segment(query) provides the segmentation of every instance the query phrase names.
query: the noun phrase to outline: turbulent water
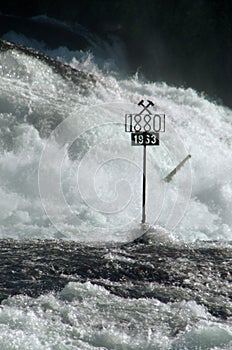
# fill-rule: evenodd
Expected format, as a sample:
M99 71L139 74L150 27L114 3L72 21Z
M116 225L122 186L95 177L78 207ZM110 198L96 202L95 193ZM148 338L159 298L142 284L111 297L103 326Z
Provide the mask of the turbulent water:
M9 32L2 38L30 46L79 70L92 74L93 79L87 79L84 85L62 75L46 62L32 55L15 49L0 52L0 222L1 270L0 349L232 349L231 302L231 284L232 198L231 163L232 111L220 105L191 89L178 88L161 83L144 82L138 75L131 77L126 74L127 65L120 42L114 42L112 46L89 36L90 49L86 51L71 51L64 47L51 50L46 45L14 32ZM125 133L124 113L135 113L141 110L137 103L141 100L152 100L155 104L152 111L166 114L166 132L160 135L160 147L147 147L147 229L141 228L142 147L131 147L129 133ZM192 157L168 184L162 179L189 153ZM145 232L144 239L138 239Z

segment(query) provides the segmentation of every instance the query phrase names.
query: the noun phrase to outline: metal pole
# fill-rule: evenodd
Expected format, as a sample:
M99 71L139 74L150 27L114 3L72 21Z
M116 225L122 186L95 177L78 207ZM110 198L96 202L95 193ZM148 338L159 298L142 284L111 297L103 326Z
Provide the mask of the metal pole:
M144 144L143 155L143 184L142 201L142 224L145 224L146 220L146 144ZM145 135L144 136L145 138Z
M174 168L163 180L166 182L170 182L175 174L179 171L188 159L192 157L191 156L190 154L184 158L177 166L177 167Z

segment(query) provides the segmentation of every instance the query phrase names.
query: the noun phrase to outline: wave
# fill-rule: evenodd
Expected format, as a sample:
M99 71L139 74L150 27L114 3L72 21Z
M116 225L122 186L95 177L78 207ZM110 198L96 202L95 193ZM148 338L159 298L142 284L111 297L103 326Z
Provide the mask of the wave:
M121 298L138 299L149 299L158 300L163 303L194 301L204 306L211 315L220 319L230 319L232 314L232 305L230 295L230 287L226 278L230 275L231 249L231 242L226 244L218 244L218 242L201 242L200 246L177 244L173 242L168 244L153 242L149 240L142 240L128 244L99 246L85 245L73 242L65 242L61 240L26 240L22 241L8 240L0 240L0 247L4 254L1 258L3 269L0 280L1 288L1 301L12 295L25 294L34 298L51 291L58 292L70 283L84 283L91 281L92 285L103 287L107 291ZM13 283L7 278L13 271L14 277ZM218 290L222 291L219 297Z
M101 70L92 55L87 52L65 50L69 57L73 56L69 66L30 49L14 46L0 53L1 73L1 199L1 238L60 238L78 240L111 241L126 241L137 238L142 232L139 227L141 207L141 174L142 156L140 148L131 148L128 134L124 133L124 113L140 110L137 104L140 99L153 99L158 109L167 115L167 132L163 134L160 148L150 148L148 154L148 222L151 226L160 225L167 229L174 238L190 242L199 239L215 239L230 240L232 223L230 213L232 197L231 180L231 110L208 100L191 89L171 87L164 83L151 83L140 81L137 77L121 78L110 71ZM188 153L192 153L192 159L175 178L171 184L164 184L162 180ZM54 57L61 52L57 50L48 50L48 55ZM86 88L80 90L80 77ZM76 81L70 82L70 77L76 77Z
M127 349L231 349L231 331L230 322L232 309L230 288L232 183L231 178L231 110L208 100L192 89L177 88L166 84L144 82L136 76L126 77L115 73L113 61L105 61L105 56L96 57L89 51L71 51L67 48L50 49L27 37L28 46L36 47L37 51L7 43L7 50L0 51L0 238L1 266L1 348L16 346L22 349L39 349L52 347L89 349L102 348ZM147 201L147 227L141 226L141 203L142 151L140 147L131 147L129 134L124 131L124 113L140 112L138 103L141 99L155 102L155 112L166 113L166 132L160 136L160 147L147 147L148 196ZM163 182L163 178L190 152L192 157L169 183ZM21 43L26 38L11 31L9 36ZM43 53L37 52L41 46Z

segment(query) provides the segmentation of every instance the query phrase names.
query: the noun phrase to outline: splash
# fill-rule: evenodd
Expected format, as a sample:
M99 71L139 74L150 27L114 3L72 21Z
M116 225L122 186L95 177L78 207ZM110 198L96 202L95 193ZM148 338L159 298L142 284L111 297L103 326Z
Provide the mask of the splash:
M1 195L1 222L0 233L1 237L24 238L59 238L79 240L110 241L124 241L135 238L140 234L142 151L130 146L130 141L123 128L124 113L136 110L137 103L141 98L154 100L160 111L165 112L167 119L167 132L162 138L160 147L148 149L148 222L152 227L158 225L170 231L170 235L187 242L199 239L213 239L230 240L232 223L231 215L232 199L231 166L232 162L231 141L231 110L218 105L191 89L177 88L158 83L145 83L136 78L120 78L110 71L110 61L107 69L100 69L99 59L90 54L82 52L73 52L65 48L62 52L64 61L66 60L76 68L81 68L96 75L98 82L83 94L73 82L66 81L43 62L22 53L12 52L4 52L0 54L1 103L0 118L1 141L0 145ZM192 156L191 163L185 165L170 184L164 184L162 180L189 152ZM52 51L53 57L61 55L61 49Z

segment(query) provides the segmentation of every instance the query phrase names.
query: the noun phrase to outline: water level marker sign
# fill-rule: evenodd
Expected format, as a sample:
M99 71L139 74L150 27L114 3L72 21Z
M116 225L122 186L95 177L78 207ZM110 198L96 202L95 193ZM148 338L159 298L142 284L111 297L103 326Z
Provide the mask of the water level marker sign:
M142 206L142 224L146 224L146 146L159 146L160 142L159 132L165 132L165 114L159 113L152 113L149 108L154 107L154 103L147 99L147 105L144 104L144 100L142 100L137 104L142 107L141 113L133 114L125 114L125 132L131 133L131 146L143 146L143 167Z

